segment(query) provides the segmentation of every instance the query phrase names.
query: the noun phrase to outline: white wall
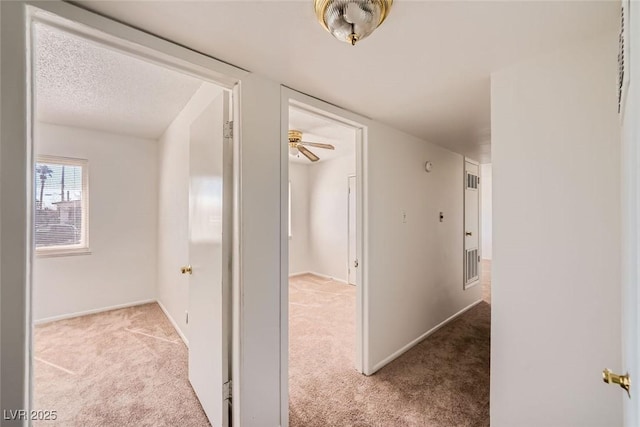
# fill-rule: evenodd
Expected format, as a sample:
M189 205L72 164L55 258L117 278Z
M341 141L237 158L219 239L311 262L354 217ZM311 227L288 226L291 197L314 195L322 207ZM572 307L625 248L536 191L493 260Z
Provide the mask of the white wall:
M289 162L289 180L291 183L291 229L292 233L289 239L289 274L305 273L311 271L311 261L309 251L309 189L309 171L311 166L299 163Z
M91 253L86 255L34 258L33 313L35 321L155 299L156 274L157 184L156 176L157 142L153 140L57 125L38 123L36 127L35 142L36 154L88 159L89 177L89 248Z
M606 367L621 373L620 296L620 139L616 102L617 34L611 34L520 63L492 75L492 155L494 191L494 248L492 297L491 426L586 426L621 425L623 393L617 388L602 385L601 370Z
M183 338L188 340L187 326L185 313L188 307L188 299L189 295L188 278L180 273L180 267L189 263L189 246L188 241L189 219L189 145L191 124L221 91L218 87L204 83L170 125L159 139L158 172L158 244L157 248L158 268L158 300L171 318Z
M272 167L280 162L287 125L279 122L281 102L279 84L131 28L64 2L44 2L37 5L65 18L119 37L146 51L177 58L173 63L182 65L186 63L212 70L220 76L241 80L240 102L242 145L235 154L240 177L239 188L246 195L238 200L239 219L244 226L240 239L242 250L236 249L235 276L243 290L234 296L235 324L241 326L234 330L234 348L238 363L234 365L234 419L243 426L284 425L281 421L281 382L286 384L286 372L281 372L280 356L286 348L286 339L281 339L280 291L283 278L287 278L286 261L281 264L280 248L284 243L282 237L281 203L285 198L281 185L283 167ZM14 409L29 409L29 341L31 326L28 321L30 314L28 309L30 276L27 227L29 206L26 196L31 185L31 175L29 171L30 147L27 129L27 64L25 4L21 2L0 2L2 18L0 26L1 88L0 107L0 229L2 236L0 243L0 315L1 319L0 344L0 407ZM27 421L3 422L3 425L26 425Z
M354 149L351 155L320 162L308 166L309 170L309 243L310 271L346 282L348 281L347 259L348 251L348 175L355 175L356 170L355 153L355 147L352 142L346 141L353 145Z
M492 223L493 219L492 206L492 164L481 164L481 181L480 185L481 197L481 255L483 259L492 260Z
M462 158L458 156L375 122L358 118L367 128L368 138L363 177L368 179L363 196L368 217L364 225L371 233L363 261L363 274L370 278L369 306L365 318L368 327L381 326L369 342L375 361L384 358L470 301L480 299L472 290L462 294L461 242L462 224L461 194ZM282 393L286 396L287 372L281 369L281 361L286 364L287 338L280 333L286 314L286 291L281 291L288 275L286 259L281 258L280 249L286 246L286 215L281 215L286 198L287 168L281 167L287 158L286 141L287 122L281 119L281 112L289 106L281 104L281 85L258 75L246 73L65 3L42 3L42 7L110 34L114 34L141 46L146 46L240 79L241 145L236 154L239 177L238 220L242 225L234 272L241 285L234 296L235 319L234 346L238 363L234 365L234 418L244 426L280 425L285 422L287 402ZM28 332L24 302L28 299L27 237L24 232L27 215L26 190L29 185L27 169L29 149L26 131L26 63L24 6L17 2L0 2L2 10L2 45L1 171L0 190L4 199L13 201L1 205L1 285L2 321L1 342L2 408L25 408L28 384L25 367ZM409 224L425 210L426 224L420 240L401 228L398 206L406 207ZM422 182L424 157L450 171L435 173L433 181ZM415 196L414 178L419 182L417 191L436 187L438 197ZM444 226L431 223L440 209L448 215ZM409 324L409 330L396 337L396 332ZM445 176L452 179L451 183L437 185ZM335 107L319 102L319 106L330 110ZM461 241L448 247L441 242ZM342 110L344 116L355 116Z
M237 166L239 170L239 197L236 224L243 224L234 256L239 262L233 274L240 280L240 287L234 295L235 323L239 329L234 346L239 362L234 367L234 416L239 425L249 427L287 425L282 418L287 416L282 410L288 403L282 393L287 383L288 372L281 369L281 361L287 360L288 341L281 333L283 317L288 311L281 306L283 298L281 283L288 281L287 256L287 214L281 208L287 205L287 157L286 132L289 124L281 119L281 85L255 74L242 78L240 94L241 118L240 122L241 144L236 153ZM280 256L283 247L285 256Z
M364 266L369 283L367 292L368 298L369 366L378 369L443 321L481 299L479 285L463 291L463 173L464 161L462 156L375 122L370 122L368 130L368 145L366 154L368 182L365 190L368 216L368 246ZM426 160L433 162L433 170L429 174L424 170ZM441 210L444 214L444 222L438 222ZM402 221L406 211L406 222Z

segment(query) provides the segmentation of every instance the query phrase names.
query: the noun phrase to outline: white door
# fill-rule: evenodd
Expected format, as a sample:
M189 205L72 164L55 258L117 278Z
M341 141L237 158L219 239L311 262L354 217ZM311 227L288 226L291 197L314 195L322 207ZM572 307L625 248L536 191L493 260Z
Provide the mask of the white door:
M190 164L189 183L189 259L190 263L188 323L189 343L189 379L213 427L224 427L228 426L229 402L225 400L225 384L229 379L229 352L230 272L230 225L231 220L229 199L231 187L230 172L230 141L224 138L224 123L228 120L229 94L223 91L201 114L191 125L189 153Z
M479 199L480 180L479 165L473 161L465 160L464 201L464 288L479 282L480 253L479 248L479 207L480 197Z
M357 285L357 278L356 269L358 265L356 246L356 176L350 176L348 180L348 284Z

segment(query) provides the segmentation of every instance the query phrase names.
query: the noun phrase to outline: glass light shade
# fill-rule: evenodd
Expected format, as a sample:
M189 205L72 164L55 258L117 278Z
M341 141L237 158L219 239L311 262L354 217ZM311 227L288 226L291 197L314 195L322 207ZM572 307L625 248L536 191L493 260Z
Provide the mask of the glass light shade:
M323 26L335 37L339 40L345 42L355 45L356 42L365 38L373 32L384 20L388 14L393 0L315 0L315 8L318 19Z
M289 149L289 155L293 157L297 157L299 153L299 151L297 147L294 147L290 146Z

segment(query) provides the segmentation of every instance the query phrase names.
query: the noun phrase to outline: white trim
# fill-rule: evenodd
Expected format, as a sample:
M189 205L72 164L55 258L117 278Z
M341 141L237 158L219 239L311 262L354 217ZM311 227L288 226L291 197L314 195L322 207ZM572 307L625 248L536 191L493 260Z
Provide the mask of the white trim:
M356 255L360 265L356 270L356 314L355 367L357 371L366 375L370 374L369 348L368 291L368 275L367 270L368 262L367 239L368 222L367 205L367 143L369 119L294 90L282 85L281 96L281 138L283 142L281 152L281 222L283 229L286 225L286 183L288 179L288 167L284 167L283 162L288 161L288 146L284 143L287 139L289 108L291 107L315 114L356 130L356 227ZM280 317L281 351L280 357L281 381L281 424L287 426L289 421L288 368L288 336L289 332L288 314L289 276L287 239L283 236L281 243L281 286Z
M303 271L305 272L299 272L291 273L289 274L289 278L297 277L300 276L308 274L311 274L307 271Z
M214 58L168 41L76 6L62 2L30 2L26 5L28 19L33 22L40 22L55 28L99 44L105 47L133 57L205 80L231 90L241 78L249 74L247 71Z
M175 321L163 304L159 300L153 299L145 300L116 305L100 308L50 317L33 321L35 325L40 325L62 320L68 319L115 310L143 305L151 303L157 303L183 342L188 348L188 341L186 337L180 329Z
M478 177L481 177L481 164L477 161L463 156L463 176L462 180L463 188L462 196L463 202L463 220L462 218L463 230L462 240L463 244L462 259L463 283L463 290L465 291L473 287L479 283L482 276L482 265L481 261L482 253L482 220L481 213L482 209L481 188L483 184L483 180L479 181L477 190L478 194L478 245L477 249L480 260L477 267L478 273L478 279L475 281L470 283L466 283L466 272L467 252L466 237L465 233L467 224L466 209L467 200L466 196L467 186L467 171L466 164L469 163L478 167Z
M82 175L81 201L81 223L80 234L81 238L80 243L71 245L60 245L41 247L36 247L35 253L36 257L55 257L79 255L87 255L91 254L90 243L90 223L89 225L90 215L89 163L88 159L74 158L62 156L48 155L37 155L34 164L34 171L38 163L66 166L72 166L81 167ZM37 197L37 190L33 195ZM36 182L36 187L41 183ZM42 208L43 201L40 202ZM34 198L33 203L36 203Z
M91 255L92 251L88 248L84 247L79 248L74 246L61 247L59 246L54 249L37 249L35 256L39 258L63 257L72 256Z
M356 235L356 255L351 253L351 230L350 223L351 211L350 184L351 178L354 178L355 189L356 193L356 233L357 235L357 225L358 220L357 213L357 188L358 186L357 177L354 173L347 176L347 278L346 282L351 285L356 286L357 284L357 267L353 267L356 271L356 278L355 283L350 283L349 281L352 262L353 258L357 260L357 243L358 240ZM355 255L355 257L351 256Z
M406 352L432 334L450 322L454 320L483 301L482 298L454 314L409 343L375 365L371 373L375 373L383 367L391 362Z
M147 300L142 300L138 301L99 308L78 312L63 314L64 315L53 316L37 320L34 320L33 325L40 325L57 321L79 317L94 314L115 310L119 309L126 308L157 302L155 299L149 299Z
M320 273L312 271L309 271L308 274L314 275L323 279L325 279L338 282L345 284L347 284L349 283L345 280L334 277Z
M480 284L480 278L479 278L473 282L466 284L465 285L464 290L467 290L476 286L479 284ZM480 277L482 273L479 267L479 277Z
M30 169L34 163L33 148L33 53L31 33L34 22L42 22L156 64L160 64L215 83L228 89L237 90L239 81L250 73L234 66L81 8L64 2L29 2L2 4L3 20L2 35L12 34L7 39L7 49L2 50L2 58L14 66L7 66L7 73L2 72L3 90L6 83L9 94L18 97L11 114L0 114L3 139L14 141L2 163L3 171L12 185L26 188L26 199L2 207L2 231L12 229L10 257L3 252L0 261L2 269L2 295L11 296L12 309L7 309L7 302L3 301L1 324L12 324L12 329L4 328L2 335L2 371L13 371L1 385L2 407L31 410L33 385L32 298L32 263L35 253L32 234L33 220L33 179ZM234 353L234 367L242 362L239 354ZM234 97L234 110L239 111L239 98ZM238 387L233 388L234 401L238 402ZM30 425L21 421L15 425ZM9 244L2 244L5 250ZM234 279L234 287L239 285Z
M304 271L306 272L301 272L293 273L289 274L289 278L291 278L309 274L309 275L313 275L323 279L325 279L338 282L345 284L349 284L349 285L354 286L354 285L348 283L348 282L342 279L337 278L323 274L312 271Z
M233 168L233 191L232 250L232 260L231 319L231 378L233 382L232 392L231 419L231 427L239 426L242 418L241 410L243 403L239 397L242 390L243 359L243 342L244 326L242 321L243 317L242 292L243 275L241 261L242 253L240 245L242 237L242 208L241 199L242 195L241 188L242 184L241 175L241 128L242 118L240 114L241 107L242 83L238 83L232 90L233 107L231 111L231 117L233 129L233 152L232 156Z
M155 301L157 302L161 309L172 325L176 332L184 343L187 348L189 347L188 339L186 337L178 326L176 322L172 316L171 316L166 308L161 302L160 300Z
M280 136L281 136L280 175L281 196L280 217L281 228L280 233L281 237L280 246L280 326L280 357L280 420L281 426L289 426L289 340L289 251L290 243L284 235L284 231L288 223L288 216L285 202L287 195L286 185L289 181L288 140L290 99L285 89L281 86Z
M288 183L288 238L292 240L292 216L291 211L292 211L291 190L291 181L289 178Z

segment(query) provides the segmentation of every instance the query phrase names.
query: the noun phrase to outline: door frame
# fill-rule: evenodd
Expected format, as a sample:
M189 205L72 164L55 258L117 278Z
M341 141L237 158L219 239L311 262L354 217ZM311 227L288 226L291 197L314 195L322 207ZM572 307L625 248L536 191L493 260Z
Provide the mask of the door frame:
M481 191L481 187L483 184L480 171L482 165L477 161L467 157L463 157L463 191L462 195L463 203L463 233L462 237L463 247L462 255L463 275L463 290L468 290L480 284L482 279L482 232ZM476 165L478 168L478 176L480 180L478 184L478 256L480 260L478 263L478 279L475 281L467 284L465 279L466 259L466 237L464 233L466 232L466 206L467 176L466 163L470 163Z
M638 390L638 378L640 374L640 350L637 345L640 341L640 316L638 312L640 305L640 222L640 173L637 166L640 161L640 124L633 115L640 107L640 56L637 55L638 41L640 18L640 4L624 0L625 14L625 61L628 65L625 71L622 91L621 110L619 115L621 124L622 214L622 333L622 365L625 371L631 375L631 399L622 392L623 422L625 427L637 426L640 421L640 394Z
M11 2L1 5L3 22L14 37L10 47L24 46L21 52L10 52L11 59L22 59L11 69L12 85L3 84L3 93L22 101L15 105L11 123L8 119L2 136L18 141L2 154L24 160L12 163L12 169L3 173L3 178L23 177L16 183L21 197L11 208L11 218L2 217L2 248L4 253L11 246L13 257L2 257L2 296L1 325L11 325L2 329L2 383L0 391L3 408L31 410L33 399L33 357L32 274L35 251L33 245L33 206L34 124L34 85L32 32L34 23L42 23L148 62L205 80L231 92L233 101L232 116L234 123L233 150L235 155L240 144L239 122L241 79L250 74L244 70L73 5L61 2ZM233 212L233 254L237 253L239 229L236 225L240 214L239 209L240 192L238 167L233 168L234 191ZM241 337L234 317L231 377L237 379L239 372ZM231 285L234 294L240 285L238 276L234 274ZM238 272L240 259L234 256L232 270ZM19 420L11 425L31 425L29 420ZM238 403L239 390L235 386L232 398ZM22 218L22 227L15 227L18 218ZM8 209L3 206L2 214L7 215ZM239 407L235 406L234 415L239 413Z
M352 257L351 254L351 235L350 218L351 212L350 189L350 182L351 178L356 178L356 204L357 206L357 175L353 174L347 176L347 240L348 244L347 255L347 283L351 285L358 286L357 271L356 272L356 283L352 284L349 281ZM356 219L356 229L358 224L357 217ZM357 242L357 235L356 238L356 248L358 247ZM356 217L358 211L356 206ZM357 258L357 249L356 251L356 260Z
M289 421L289 383L288 379L289 329L288 319L289 287L289 273L288 220L288 209L287 200L288 196L289 168L285 166L288 162L288 147L289 107L291 106L356 129L356 206L357 210L356 219L357 228L356 233L357 258L359 262L359 267L356 272L357 281L356 292L356 349L355 368L359 372L369 376L372 372L369 361L369 353L368 306L367 302L368 288L367 259L368 261L367 238L368 213L366 209L367 203L367 125L368 119L336 106L282 85L281 90L281 166L281 210L281 242L280 246L281 258L280 274L281 278L280 322L281 346L280 356L281 376L280 386L281 398L281 426L287 426Z

